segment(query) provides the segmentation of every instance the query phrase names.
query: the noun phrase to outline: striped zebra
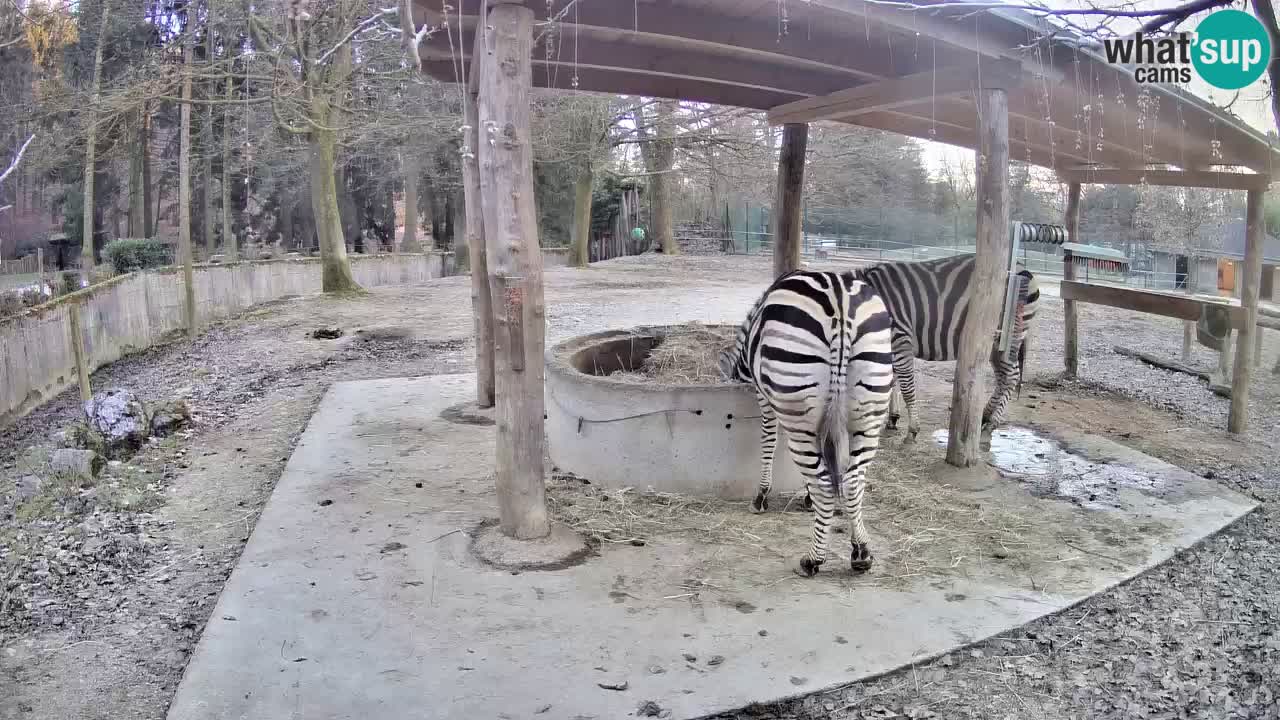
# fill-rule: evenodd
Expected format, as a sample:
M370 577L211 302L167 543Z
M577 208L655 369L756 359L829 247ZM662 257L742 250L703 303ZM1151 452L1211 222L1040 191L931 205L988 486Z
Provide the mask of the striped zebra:
M852 273L794 271L779 278L756 303L737 332L734 346L720 353L720 370L729 379L754 384L761 411L761 481L751 509L757 513L767 510L778 424L785 432L790 453L805 479L815 516L812 548L798 560L797 574L814 576L825 559L836 499L842 498L850 525L851 545L850 566L854 572L866 572L874 562L861 512L866 467L876 454L893 383L890 319L883 302L870 286L856 280Z
M873 287L883 299L892 318L893 365L899 391L908 416L907 442L914 441L920 429L915 408L914 358L930 361L951 361L957 358L960 338L968 317L971 284L975 266L975 256L964 255L929 261L885 263L854 271L857 278ZM996 387L983 412L983 432L1002 424L1011 396L1020 388L1025 360L1026 336L1036 313L1039 296L1038 285L1033 274L1024 269L1018 272L1020 279L1013 335L1016 344L1008 355L1001 353L998 346L998 329L1003 324L1003 310L990 357L996 378ZM897 409L891 407L888 425L897 428Z

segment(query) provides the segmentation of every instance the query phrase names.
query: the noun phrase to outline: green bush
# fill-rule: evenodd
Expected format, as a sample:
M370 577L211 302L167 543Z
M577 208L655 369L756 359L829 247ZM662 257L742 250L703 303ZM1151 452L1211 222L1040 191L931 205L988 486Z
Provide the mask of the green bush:
M170 263L170 248L159 240L149 239L121 238L108 243L103 250L103 254L113 266L118 275L139 270L163 266Z

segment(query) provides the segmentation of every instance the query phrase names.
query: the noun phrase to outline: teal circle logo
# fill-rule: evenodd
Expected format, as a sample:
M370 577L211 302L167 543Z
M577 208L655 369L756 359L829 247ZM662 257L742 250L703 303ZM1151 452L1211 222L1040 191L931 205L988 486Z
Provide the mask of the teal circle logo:
M1192 58L1194 66L1201 77L1209 84L1219 89L1234 90L1243 88L1259 79L1266 69L1272 54L1271 38L1260 21L1248 12L1228 9L1211 13L1197 27Z

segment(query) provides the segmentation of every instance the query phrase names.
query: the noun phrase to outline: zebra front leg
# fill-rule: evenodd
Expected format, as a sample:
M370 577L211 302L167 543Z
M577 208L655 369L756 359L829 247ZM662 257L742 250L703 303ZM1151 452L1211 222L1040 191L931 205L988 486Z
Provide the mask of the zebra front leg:
M771 488L773 467L778 433L777 417L770 403L758 393L757 398L759 402L761 413L761 477L757 494L752 503L751 509L753 513L762 513L768 510L768 498Z

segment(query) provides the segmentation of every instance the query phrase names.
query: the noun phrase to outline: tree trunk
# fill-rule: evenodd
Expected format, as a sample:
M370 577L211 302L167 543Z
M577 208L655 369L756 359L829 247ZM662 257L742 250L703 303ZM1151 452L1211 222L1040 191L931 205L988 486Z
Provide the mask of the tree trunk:
M191 140L192 58L193 54L191 33L189 29L183 41L183 66L184 77L181 94L183 101L180 106L179 201L179 249L183 270L185 297L185 324L188 336L194 340L198 330L194 289L191 202Z
M339 209L336 176L336 159L337 139L333 131L326 129L316 129L311 132L311 205L316 226L322 269L322 290L326 293L358 293L361 289L352 276L343 233L343 225Z
M571 264L576 267L586 267L589 262L589 246L592 204L593 172L590 163L584 163L575 182L575 186L571 248Z
M490 53L481 66L479 122L499 129L491 144L483 131L479 148L481 173L487 177L483 199L491 288L494 299L497 397L496 420L496 478L501 531L519 540L545 537L551 532L545 497L544 367L545 313L536 208L534 202L533 152L530 128L531 60L534 12L528 8L504 3L492 7L484 27L490 27Z
M479 408L492 408L495 404L494 315L488 268L486 230L484 223L482 184L488 194L487 179L482 181L478 161L480 139L479 132L477 85L472 85L466 92L464 131L466 135L462 156L462 176L466 218L465 229L470 276L476 351L476 369L477 403ZM472 71L475 78L484 59L478 54L481 59ZM479 44L481 34L477 33L475 45Z
M96 149L97 141L97 112L101 97L101 83L105 41L108 28L111 8L111 2L103 2L101 8L102 13L94 58L88 128L86 142L86 156L83 179L83 222L81 260L81 274L85 283L91 282L93 269L95 264L94 239L95 229L95 179L97 167Z
M401 163L404 185L404 228L399 248L401 252L410 253L417 253L422 251L418 238L419 216L419 181L421 173L421 167L419 158L415 148L401 152Z
M647 121L642 110L638 108L634 113L638 132L648 140L641 144L641 152L649 174L650 224L650 242L656 242L666 254L677 254L679 249L674 236L674 219L671 204L671 173L674 163L675 137L674 117L676 102L666 100L658 102L651 124Z
M207 260L217 252L215 221L213 176L212 113L213 106L210 104L205 106L204 118L202 122L201 142L202 156L202 192L203 236L205 247L205 259Z
M453 198L453 193L445 193L443 201L443 232L441 240L439 244L440 249L447 250L453 248L454 226L454 220L455 216Z
M995 88L981 88L978 95L979 139L976 186L977 194L977 230L974 273L968 290L969 302L967 322L961 332L955 370L946 461L955 467L968 467L980 462L979 446L983 405L987 396L983 391L981 367L991 353L993 329L997 326L1006 275L1004 266L1009 252L1009 219L1008 174L1009 152L1008 104L1006 90Z
M229 260L233 262L238 259L238 243L234 231L232 219L232 195L231 191L232 177L232 147L231 136L232 104L234 91L232 75L227 75L224 96L227 103L224 107L222 149L221 206L223 249Z
M1249 425L1249 394L1252 371L1250 359L1255 341L1255 334L1262 331L1257 325L1263 254L1266 237L1263 213L1264 192L1260 190L1251 190L1247 192L1246 209L1246 250L1238 280L1244 323L1238 332L1234 371L1231 381L1232 389L1228 423L1228 432L1235 434L1245 433Z
M1181 354L1181 361L1188 364L1192 359L1193 341L1195 334L1195 321L1184 321ZM1198 260L1192 255L1188 260L1187 276L1184 289L1185 295L1192 295L1194 290L1193 283L1193 273L1198 274ZM1175 271L1176 269L1176 255L1175 257Z
M129 182L129 207L127 223L127 235L132 238L146 237L145 228L145 216L144 201L146 193L143 175L143 159L144 145L140 143L135 143L130 149ZM140 135L143 125L142 113L139 113L137 120L138 124L136 129Z
M152 171L150 153L151 131L151 114L149 104L144 104L142 129L139 141L141 156L141 191L143 207L143 235L147 238L153 238L155 234L156 219L153 213L152 190Z
M1078 378L1079 368L1078 325L1078 308L1075 300L1064 300L1064 373L1069 378ZM1071 183L1068 188L1068 197L1064 215L1064 220L1069 242L1078 242L1079 213L1082 188L1079 183ZM1064 250L1064 279L1070 281L1076 280L1075 265L1070 250Z
M808 133L808 125L804 123L789 123L784 126L783 139L777 167L777 183L773 213L774 237L773 265L775 278L800 268L801 263L803 187Z

